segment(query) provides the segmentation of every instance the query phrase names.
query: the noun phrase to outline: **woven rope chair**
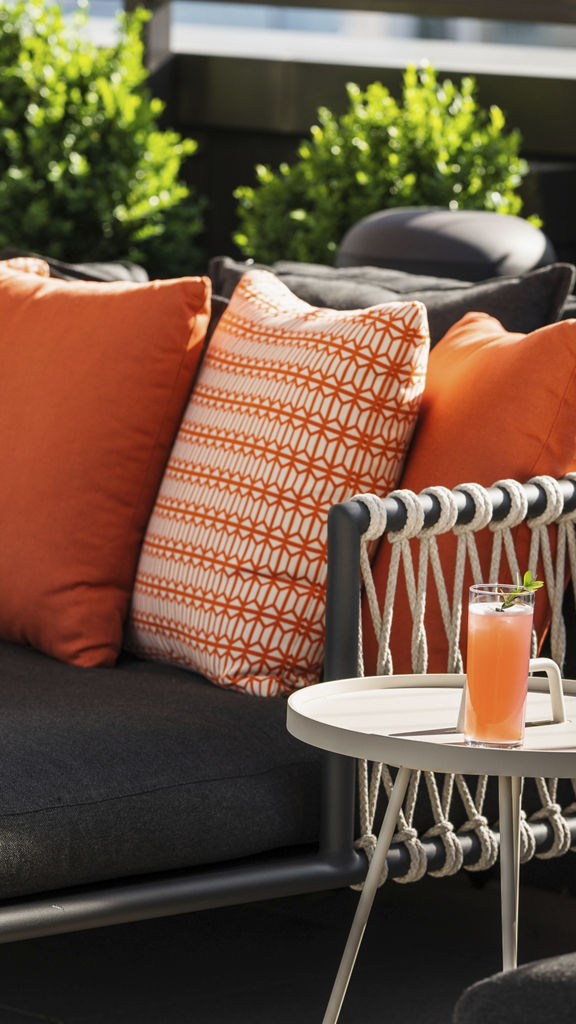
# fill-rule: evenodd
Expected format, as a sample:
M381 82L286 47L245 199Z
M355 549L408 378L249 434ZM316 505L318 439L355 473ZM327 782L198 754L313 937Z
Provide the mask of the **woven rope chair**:
M436 588L444 629L446 663L442 670L462 674L461 623L468 582L486 582L515 577L520 568L515 547L515 529L523 522L531 533L527 568L544 579L550 608L549 653L563 671L566 655L565 591L569 577L573 591L576 579L576 474L558 481L550 477L537 477L524 484L505 479L487 489L475 484L464 484L451 491L437 486L419 493L399 490L384 499L371 495L357 495L355 501L361 503L363 528L359 552L360 573L373 628L379 640L377 674L394 673L394 654L390 642L399 578L403 572L412 618L411 671L426 673L428 644L426 608L431 586ZM389 875L399 882L414 882L427 873L441 877L456 873L462 867L471 871L486 870L498 857L498 823L490 818L490 789L487 779L413 772L383 881ZM576 846L576 780L560 792L557 780L537 779L524 789L531 796L522 812L521 859L560 857ZM358 763L360 837L356 842L370 860L376 841L375 819L381 814L394 781L387 765ZM371 558L375 541L391 544L390 563L385 595L377 595L371 568ZM438 538L449 531L455 535L456 552L454 578L446 580ZM329 619L333 612L339 569L335 564L341 554L332 542L332 553L329 545ZM489 563L482 564L477 543L481 530L491 534ZM362 642L362 619L359 615L358 675L363 675ZM541 638L534 635L532 654L536 654ZM345 631L338 643L346 644Z

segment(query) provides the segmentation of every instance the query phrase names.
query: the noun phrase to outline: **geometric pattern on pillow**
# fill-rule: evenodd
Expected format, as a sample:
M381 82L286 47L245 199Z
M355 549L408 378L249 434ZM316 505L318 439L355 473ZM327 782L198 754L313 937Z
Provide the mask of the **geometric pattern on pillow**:
M429 343L425 309L420 303L403 302L351 312L315 308L297 298L273 274L259 270L245 274L214 333L173 448L144 541L133 595L129 646L141 655L193 668L214 682L270 697L319 680L322 668L326 565L326 516L331 505L365 489L383 492L395 486L416 419L424 383Z
M25 256L17 256L0 260L1 269L8 269L20 272L29 273L44 277L50 277L50 268L47 262L39 257Z

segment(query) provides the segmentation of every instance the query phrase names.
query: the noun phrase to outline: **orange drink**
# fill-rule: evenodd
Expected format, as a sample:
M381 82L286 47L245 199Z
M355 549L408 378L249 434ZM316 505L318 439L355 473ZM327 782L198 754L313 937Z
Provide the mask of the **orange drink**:
M467 684L464 733L467 743L503 747L520 745L523 738L532 629L534 592L520 595L509 608L502 609L503 593L515 589L501 585L478 585L471 588L468 625L467 668Z

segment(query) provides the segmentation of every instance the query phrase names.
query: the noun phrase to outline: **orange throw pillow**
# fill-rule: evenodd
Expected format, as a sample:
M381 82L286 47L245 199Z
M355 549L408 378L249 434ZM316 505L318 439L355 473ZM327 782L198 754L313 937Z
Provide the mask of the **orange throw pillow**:
M142 284L63 282L0 268L0 637L29 645L60 659L83 666L110 665L118 655L141 541L201 353L209 316L210 285L208 279L191 278Z
M442 485L449 488L472 481L488 487L500 479L511 478L523 482L538 474L559 477L576 468L576 319L550 324L528 335L507 333L498 321L486 314L470 312L452 327L430 354L427 380L417 427L399 486L417 492L429 486ZM395 601L391 645L395 673L411 672L411 638L412 618L401 576ZM428 671L445 672L447 665L447 646L435 586L429 582L425 620L428 638ZM385 595L391 545L384 539L372 565L378 595ZM366 603L363 610L365 663L367 674L376 671L377 644ZM437 538L447 582L453 578L457 540L451 534ZM527 527L520 527L516 543L521 569L527 568L530 536ZM477 537L482 566L488 568L491 539L487 532ZM542 629L548 610L543 594L536 599L535 624ZM462 646L465 653L466 615L462 622Z
M258 269L243 276L213 336L167 468L143 546L133 599L130 645L142 655L196 669L214 682L268 697L319 680L323 654L327 514L331 505L361 490L395 486L412 431L423 388L429 341L425 308L418 302L403 302L348 312L314 308L295 296L274 275Z

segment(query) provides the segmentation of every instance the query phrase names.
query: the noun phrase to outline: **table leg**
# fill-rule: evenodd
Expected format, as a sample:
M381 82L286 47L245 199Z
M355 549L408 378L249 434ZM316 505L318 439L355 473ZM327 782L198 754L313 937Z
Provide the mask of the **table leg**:
M323 1024L336 1024L354 966L388 852L396 827L397 822L411 774L411 769L402 767L398 771L374 852L360 897L336 978L323 1020Z
M518 923L519 915L519 894L520 872L520 840L521 806L524 779L517 777L512 777L511 781L512 785L512 808L514 832L514 864L515 876L514 883L516 895L516 920Z
M517 967L518 908L519 896L520 814L520 803L522 783L521 778L499 777L500 859L501 883L502 947L503 972Z

